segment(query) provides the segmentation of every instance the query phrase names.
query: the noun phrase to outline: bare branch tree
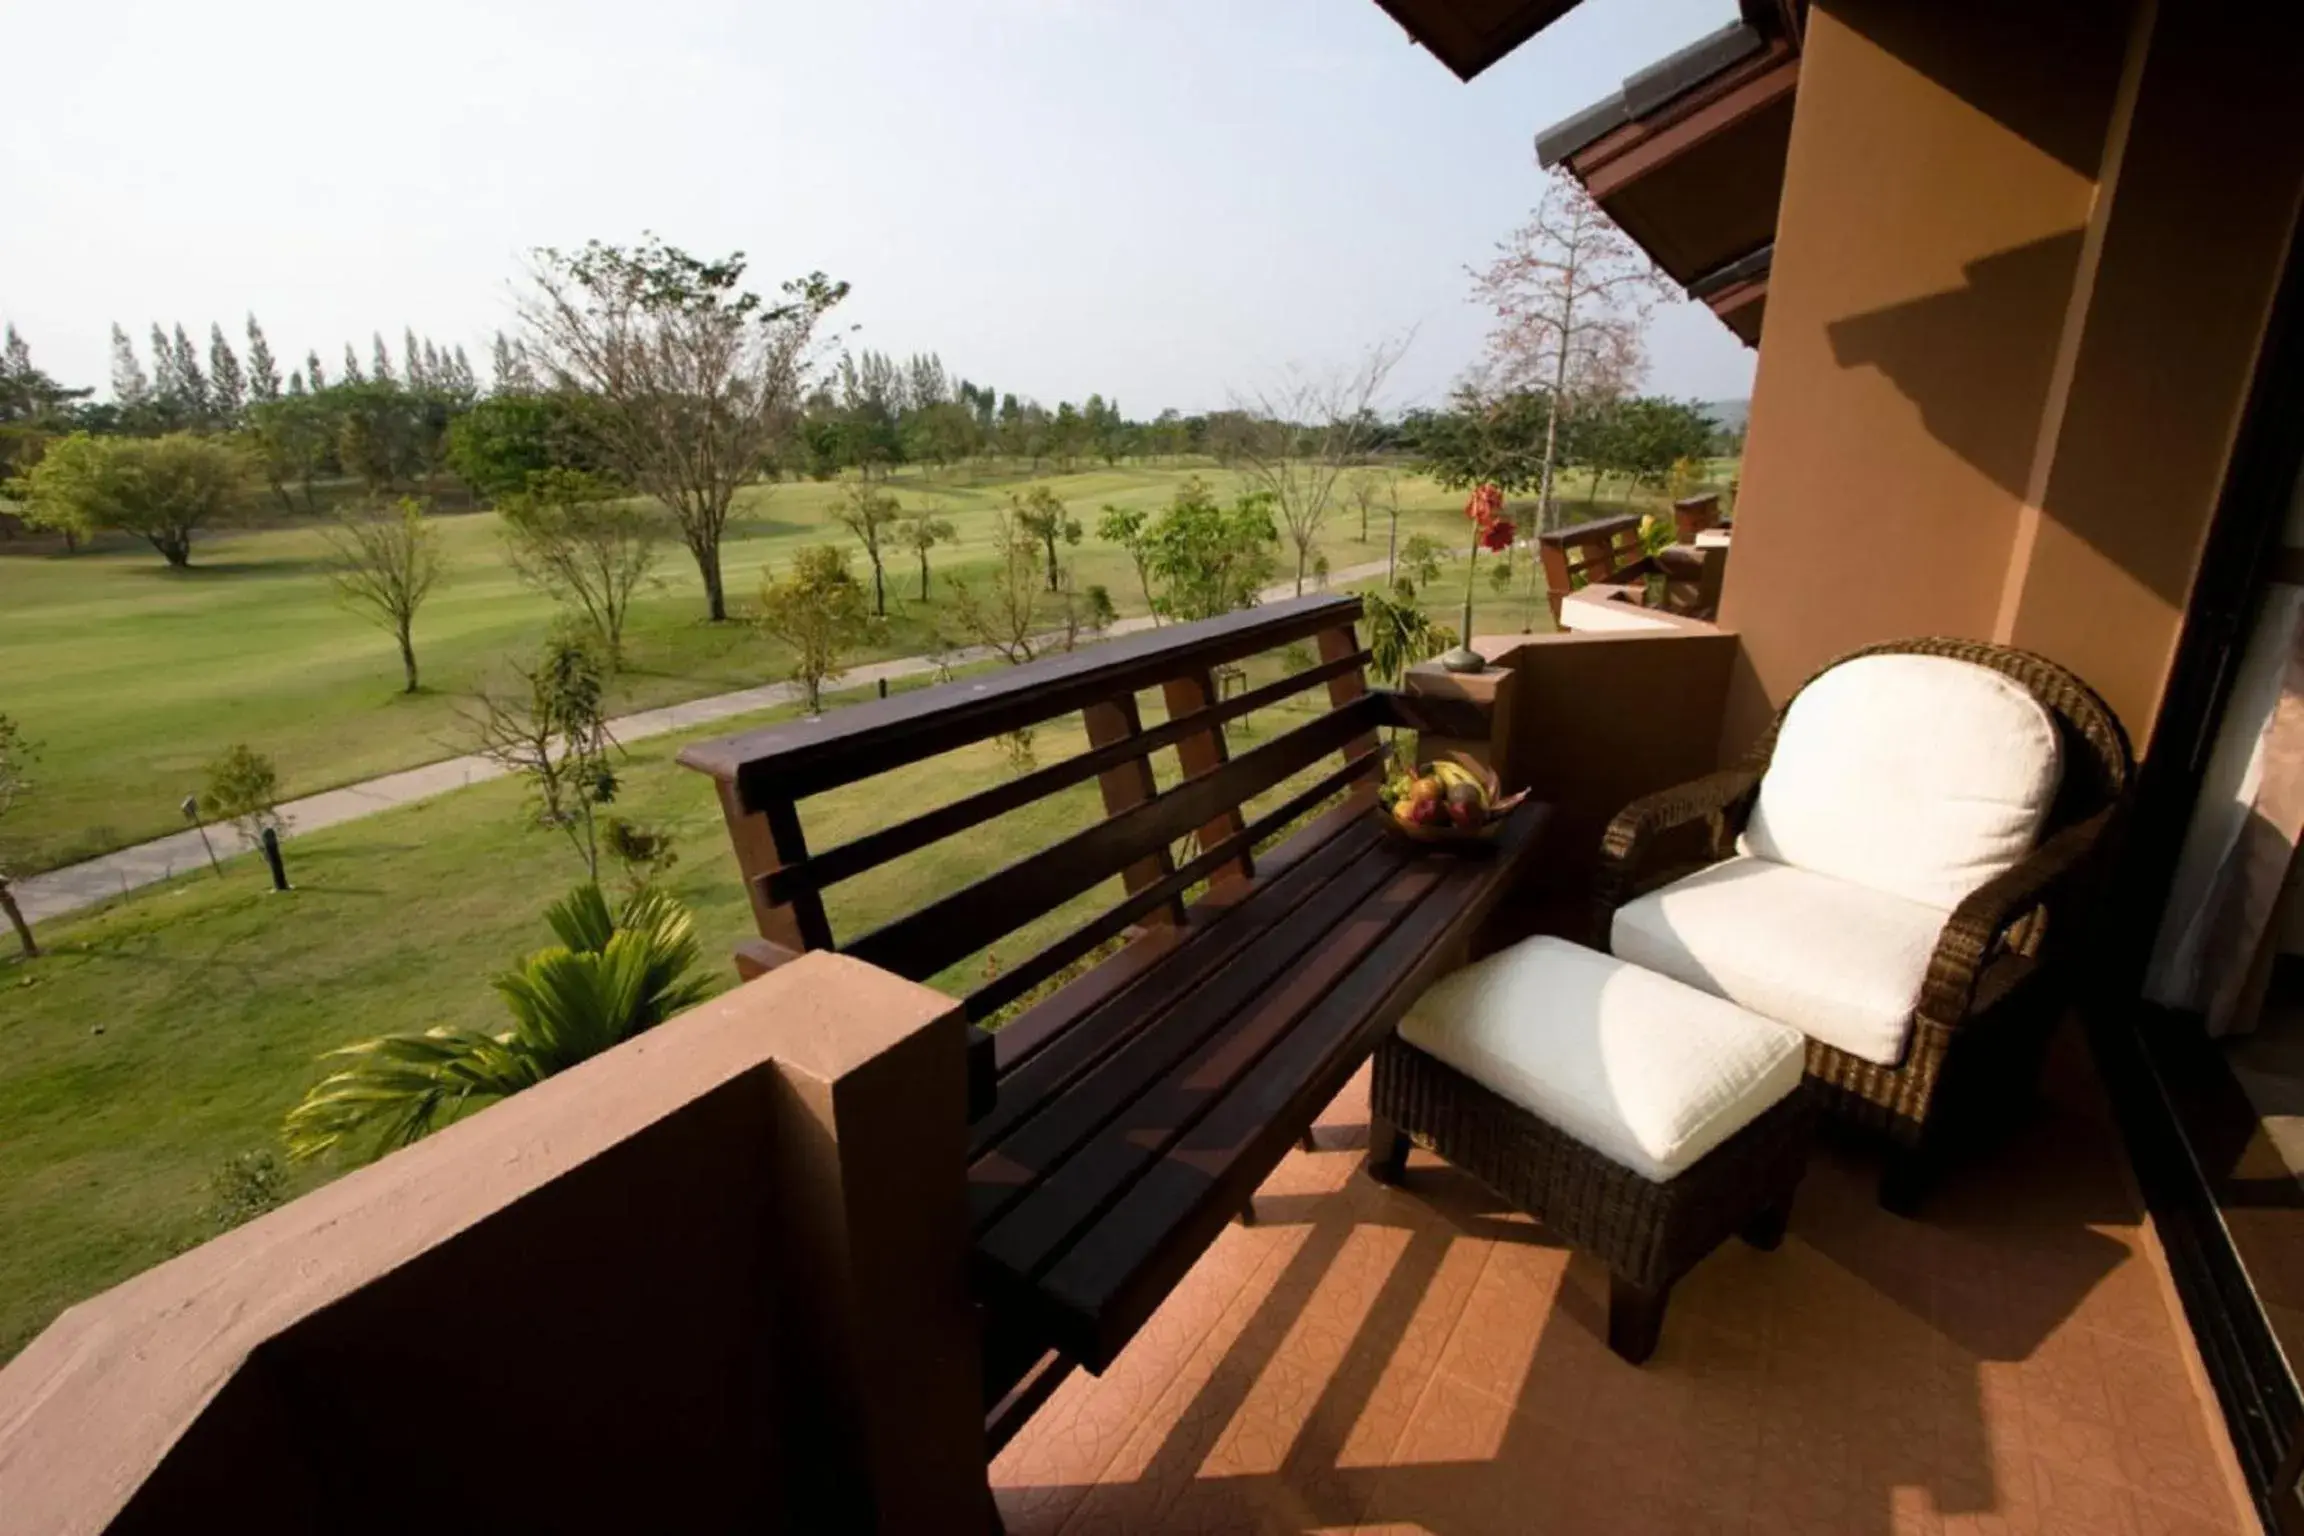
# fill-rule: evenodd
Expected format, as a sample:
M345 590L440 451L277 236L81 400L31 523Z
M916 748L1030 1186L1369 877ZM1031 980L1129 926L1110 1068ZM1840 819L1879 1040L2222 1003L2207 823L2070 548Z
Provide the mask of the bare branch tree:
M995 564L987 582L958 577L948 578L949 599L955 623L972 639L1015 666L1031 661L1047 645L1046 629L1053 617L1046 609L1047 594L1043 590L1040 539L1004 512L995 516Z
M1579 400L1614 397L1633 386L1644 369L1644 334L1652 304L1672 291L1667 280L1572 176L1554 169L1530 220L1499 245L1497 259L1472 273L1476 296L1491 307L1494 319L1484 363L1485 387L1494 392L1537 391L1546 396L1546 424L1540 481L1540 530L1550 531L1557 522L1555 486L1562 413Z
M509 560L517 574L576 610L601 643L611 671L622 667L622 637L633 599L649 578L668 528L660 511L625 498L618 490L578 471L555 469L530 475L528 489L499 500Z
M444 572L445 562L434 531L415 500L403 497L394 511L346 520L328 539L334 558L331 580L341 602L365 612L396 639L403 664L406 693L418 692L419 678L412 637L413 621L418 609Z
M1268 493L1295 556L1295 592L1301 595L1313 564L1319 533L1336 500L1339 479L1365 455L1380 426L1373 407L1388 377L1413 339L1412 333L1373 344L1354 366L1317 373L1294 371L1272 388L1234 399L1237 416L1225 424L1222 446L1232 467L1254 488Z
M818 272L782 284L782 302L772 303L741 287L746 263L741 253L708 263L650 237L631 250L590 241L581 251L539 250L531 264L532 291L519 300L526 352L554 386L587 395L584 419L621 476L669 508L701 574L712 621L728 616L719 552L737 489L752 481L768 451L788 428L818 359L814 344L819 321L849 290Z
M594 807L613 802L621 786L611 764L611 754L622 750L607 728L605 672L589 644L561 636L548 642L536 667L513 666L519 687L508 693L484 692L464 718L474 734L475 751L526 781L533 797L536 823L563 831L587 866L588 878L597 883L599 852Z

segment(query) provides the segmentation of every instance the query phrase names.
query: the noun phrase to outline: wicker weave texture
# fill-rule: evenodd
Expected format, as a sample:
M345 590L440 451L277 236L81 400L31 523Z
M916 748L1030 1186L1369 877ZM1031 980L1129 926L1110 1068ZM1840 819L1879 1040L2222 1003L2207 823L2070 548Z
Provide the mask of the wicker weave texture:
M1376 1053L1372 1089L1374 1112L1575 1246L1598 1257L1615 1273L1646 1289L1662 1290L1760 1213L1789 1204L1805 1168L1817 1109L1805 1084L1672 1180L1659 1184L1617 1163L1420 1050L1392 1037Z
M1962 901L1947 922L1931 961L1905 1058L1887 1067L1811 1041L1807 1069L1834 1117L1881 1133L1904 1147L1918 1148L1940 1128L1931 1122L1948 1077L1958 1072L2019 1069L2037 1059L2036 1045L2054 1019L2092 864L2118 812L2133 772L2133 760L2125 731L2104 701L2067 669L2033 652L1960 638L1935 637L1878 643L1837 659L1808 682L1851 659L1890 654L1938 656L1988 667L2023 685L2055 718L2064 747L2064 776L2033 854ZM1615 908L1683 871L1659 868L1661 846L1674 830L1703 824L1702 854L1716 860L1728 856L1749 815L1784 718L1783 711L1737 766L1636 802L1617 816L1605 836L1594 896L1594 941L1605 949ZM1981 1040L1985 1029L2012 1033L2009 1040ZM2007 970L2011 956L2030 963Z

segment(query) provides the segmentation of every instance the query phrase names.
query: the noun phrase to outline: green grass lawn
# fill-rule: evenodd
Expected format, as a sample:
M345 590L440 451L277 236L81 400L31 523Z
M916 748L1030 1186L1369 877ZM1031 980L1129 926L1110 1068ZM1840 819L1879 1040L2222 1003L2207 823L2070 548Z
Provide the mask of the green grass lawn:
M518 783L484 785L290 841L291 894L270 895L260 866L247 856L43 929L44 958L0 962L0 1360L14 1353L62 1308L218 1231L211 1180L236 1155L277 1149L281 1115L322 1072L322 1051L376 1033L441 1024L496 1028L504 1022L487 978L549 939L540 911L583 873L565 838L527 823ZM728 953L751 924L708 781L672 762L683 736L635 747L625 772L624 811L674 830L681 858L665 883L695 911L712 977L732 982ZM836 887L827 903L836 936L852 937L1101 817L1094 780ZM961 796L1014 772L997 744L984 744L816 798L801 808L813 844L823 848ZM933 979L956 996L979 984L993 963L1017 962L1120 897L1112 880ZM1247 718L1243 748L1325 706L1318 693ZM1035 756L1050 763L1086 747L1076 716L1038 729ZM291 1194L343 1170L333 1162L293 1170ZM1294 780L1253 801L1250 813L1285 799ZM1164 752L1155 767L1172 782L1175 755ZM1144 700L1148 721L1162 718L1156 694Z
M306 794L468 749L460 713L471 695L540 643L555 610L508 569L493 513L442 518L451 575L418 616L417 641L426 690L404 697L390 638L333 601L324 575L325 543L314 527L225 532L198 545L192 570L172 572L146 547L121 545L70 557L0 557L0 704L43 749L37 789L0 828L13 868L29 874L178 828L178 801L198 787L203 764L237 741L275 757L287 795ZM704 624L700 582L685 551L669 548L660 568L662 585L635 606L617 707L639 708L756 684L784 675L782 650L743 624ZM744 527L725 549L726 586L739 610L750 603L762 570L808 542L853 543L828 517L837 486L790 484L747 494ZM1092 536L1101 505L1164 505L1191 469L1123 465L1050 479L1090 531L1075 555L1079 584L1106 584L1123 614L1144 607L1126 557ZM902 474L893 484L906 504L940 503L960 537L935 555L937 578L986 566L995 518L1019 478ZM917 605L917 569L898 561L890 571L892 625L882 655L929 650L939 628L958 642L937 601ZM1413 476L1403 482L1403 538L1422 530L1455 538L1457 496ZM1362 542L1355 514L1339 508L1322 543L1335 570L1385 557L1381 525ZM1231 475L1204 465L1197 471L1228 492Z
M433 1025L500 1026L488 977L549 939L539 914L581 871L564 838L526 823L519 784L499 781L291 841L292 894L272 896L252 859L174 881L44 929L45 958L0 960L0 1360L13 1353L63 1307L217 1231L212 1179L236 1156L277 1148L280 1117L320 1073L320 1052L374 1033ZM419 642L440 691L398 701L389 641L332 608L317 570L318 536L291 528L213 540L189 574L127 552L0 562L0 635L9 663L0 704L48 743L33 845L56 858L164 829L202 759L237 739L276 753L294 794L457 750L454 697L543 633L548 607L514 583L497 556L492 517L476 513L444 525L461 573L427 613ZM713 975L751 924L708 784L672 762L684 737L636 746L624 773L623 811L674 831L682 858L666 883L695 909ZM828 901L836 935L852 936L1101 816L1093 782L841 885ZM701 625L693 571L672 565L666 590L639 616L624 697L633 706L758 682L777 671L777 657L745 627ZM822 848L968 793L1014 771L989 743L824 796L802 808L812 841ZM826 487L782 487L729 555L731 592L749 592L759 567L804 540L825 538ZM1166 501L1182 471L1129 469L1064 477L1061 488L1085 516L1106 500ZM982 559L1005 486L933 487L964 533L939 570ZM1014 963L1118 897L1111 882L999 943L996 963ZM1455 496L1423 484L1404 528L1457 536ZM1345 512L1326 543L1335 568L1383 557L1381 527L1365 545ZM1526 601L1494 593L1482 576L1480 630L1519 629ZM1076 719L1042 727L1035 748L1044 763L1084 748ZM1235 750L1316 706L1309 699L1241 721ZM1121 554L1088 545L1081 579L1126 582ZM957 995L978 982L996 959L978 954L933 980ZM1461 566L1451 566L1427 596L1434 615L1453 620ZM291 1194L341 1169L296 1169ZM1293 786L1278 786L1250 809L1278 803Z

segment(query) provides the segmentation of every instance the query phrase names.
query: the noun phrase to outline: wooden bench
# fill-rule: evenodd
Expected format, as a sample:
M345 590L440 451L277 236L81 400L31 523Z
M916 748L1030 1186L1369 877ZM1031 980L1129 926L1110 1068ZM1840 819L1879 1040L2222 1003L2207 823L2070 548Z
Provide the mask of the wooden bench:
M977 1292L984 1311L989 1432L996 1447L1075 1363L1099 1371L1113 1359L1432 979L1461 961L1479 924L1512 885L1534 846L1543 811L1522 806L1487 855L1434 852L1389 836L1372 815L1384 726L1486 736L1466 708L1369 690L1355 596L1319 596L1130 636L1094 648L688 748L681 761L714 775L762 935L738 959L753 974L803 949L832 947L920 981L1115 876L1124 898L1068 935L971 990L962 1002L973 1027L1112 938L1126 946L993 1032L972 1035L971 1187ZM833 935L821 899L826 887L1094 777L1107 814L1093 825L853 938ZM807 796L1079 711L1091 748L821 852L806 845L796 805ZM1219 698L1214 671L1310 639L1319 659L1276 680ZM1328 707L1234 755L1226 724L1316 689ZM1160 791L1150 754L1173 747L1185 777ZM1136 695L1160 688L1170 718L1145 727ZM1285 791L1280 803L1249 813L1251 797Z

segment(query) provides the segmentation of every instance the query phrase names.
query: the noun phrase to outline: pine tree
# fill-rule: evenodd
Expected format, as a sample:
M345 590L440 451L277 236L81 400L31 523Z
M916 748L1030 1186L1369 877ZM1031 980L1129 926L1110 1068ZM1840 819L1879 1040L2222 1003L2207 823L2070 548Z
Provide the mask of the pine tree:
M308 393L303 371L299 369L291 372L287 387L287 394L292 397L300 397Z
M123 408L141 407L148 402L151 391L149 381L123 328L116 323L112 325L112 350L111 385L115 402Z
M28 345L11 322L6 325L4 344L0 344L0 377L24 377L30 375L32 368Z
M220 424L228 426L237 424L245 402L245 385L242 369L219 324L212 323L209 363L210 394L214 413Z
M453 351L453 371L454 389L468 398L477 393L476 377L462 344L457 344Z
M305 373L311 390L316 393L325 389L327 386L322 363L315 349L308 352Z
M522 344L499 331L494 334L492 349L492 392L499 394L533 393L537 386Z
M268 402L280 398L281 380L266 338L254 316L250 314L245 322L248 342L246 381L248 398L253 403Z
M372 333L372 365L371 376L374 382L388 385L396 382L389 353L380 332Z
M434 388L450 387L454 381L447 374L444 357L431 339L427 337L422 344L423 369L427 383Z
M365 381L356 353L351 343L346 342L344 352L344 383L356 385Z
M404 326L402 362L402 373L411 391L424 389L430 381L424 363L417 336L411 327Z
M175 372L181 393L184 413L194 422L204 422L213 415L207 377L201 366L197 352L179 322L174 329Z
M164 411L181 410L184 388L177 373L177 360L173 345L166 331L156 321L151 328L150 337L153 360L151 396L153 403Z

